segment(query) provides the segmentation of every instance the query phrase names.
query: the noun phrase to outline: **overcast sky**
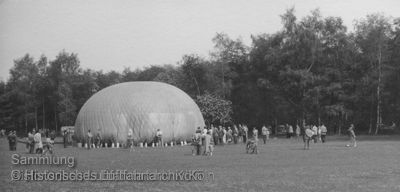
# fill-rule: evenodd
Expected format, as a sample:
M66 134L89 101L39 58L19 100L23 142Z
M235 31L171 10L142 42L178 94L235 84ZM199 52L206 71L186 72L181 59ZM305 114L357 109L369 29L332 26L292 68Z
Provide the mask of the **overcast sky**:
M250 34L273 33L281 29L280 16L288 8L295 5L296 15L299 19L315 8L319 8L323 16L338 16L342 17L348 29L352 30L353 20L362 18L371 13L381 12L388 16L400 17L400 0L381 0L377 1L355 0L226 0L0 0L0 80L7 80L9 76L9 70L13 65L13 60L19 58L28 53L36 59L42 54L46 55L52 61L58 53L64 49L68 52L77 53L83 68L108 71L112 70L121 71L126 67L133 69L144 66L164 64L176 64L184 55L193 53L206 57L213 48L212 39L217 32L223 32L235 39L240 36L247 45L251 45Z

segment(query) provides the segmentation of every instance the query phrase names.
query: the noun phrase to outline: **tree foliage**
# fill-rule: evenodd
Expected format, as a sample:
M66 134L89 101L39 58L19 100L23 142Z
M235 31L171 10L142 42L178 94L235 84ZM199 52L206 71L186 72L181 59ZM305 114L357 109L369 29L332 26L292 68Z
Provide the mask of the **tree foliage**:
M32 128L47 128L59 130L60 126L73 124L79 110L90 96L104 88L118 83L132 81L158 81L173 85L183 90L197 102L205 118L208 123L245 123L250 126L259 126L266 123L275 126L283 123L300 124L317 124L323 122L335 132L340 134L343 128L353 122L359 130L376 134L382 124L400 123L400 27L400 18L393 18L380 14L371 14L357 21L354 26L354 32L349 32L340 17L324 17L318 8L303 18L296 18L295 9L291 8L281 15L282 28L274 33L264 33L251 36L252 42L250 46L245 45L240 38L233 39L224 33L217 33L212 40L214 46L208 58L202 57L195 54L186 54L176 64L154 65L140 69L125 68L122 72L82 69L77 53L69 53L63 50L51 61L43 54L37 61L28 54L14 60L14 65L10 70L10 78L5 82L0 82L0 126L10 129L15 129L23 133Z

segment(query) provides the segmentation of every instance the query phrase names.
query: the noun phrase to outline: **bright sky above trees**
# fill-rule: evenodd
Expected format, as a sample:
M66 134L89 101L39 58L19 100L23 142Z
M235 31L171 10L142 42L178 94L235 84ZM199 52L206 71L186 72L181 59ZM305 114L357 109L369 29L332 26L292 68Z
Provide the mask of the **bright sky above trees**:
M46 0L0 0L0 80L7 80L9 71L13 64L13 60L21 57L28 53L38 59L41 54L45 55L51 60L62 50L77 53L80 59L82 67L106 71L113 70L122 71L124 67L133 68L152 65L165 64L173 64L180 60L184 54L194 53L207 57L209 52L213 47L212 39L217 32L223 32L234 38L241 36L247 45L251 45L250 34L271 33L276 32L282 28L280 16L286 9L295 6L296 16L300 18L309 13L312 9L319 8L323 16L341 16L350 31L354 19L360 19L370 13L381 12L389 16L400 17L400 1L396 0L365 1L361 0L348 0L344 1L326 0L285 0L277 1L255 0L251 1L241 0L204 0L200 1L188 0L115 0L62 0L58 1Z

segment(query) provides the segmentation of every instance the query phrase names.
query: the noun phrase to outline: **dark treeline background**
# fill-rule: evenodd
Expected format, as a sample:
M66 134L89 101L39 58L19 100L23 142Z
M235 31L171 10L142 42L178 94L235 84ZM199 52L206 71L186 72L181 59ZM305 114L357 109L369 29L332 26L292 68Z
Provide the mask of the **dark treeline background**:
M294 9L288 9L281 17L283 28L276 33L256 35L252 36L252 44L249 48L239 39L232 39L225 34L219 33L212 39L214 46L209 58L203 58L194 54L184 55L177 65L152 66L141 69L126 68L121 73L114 71L106 72L80 68L78 54L61 51L53 61L43 55L37 60L28 54L15 60L7 82L0 82L0 127L8 130L15 129L22 135L32 128L45 128L59 130L61 126L73 125L80 108L93 94L108 86L118 83L132 81L160 81L174 85L183 90L199 103L207 123L247 123L249 127L267 125L306 123L311 124L326 123L330 133L343 133L348 123L354 123L359 132L376 134L382 124L390 125L394 122L398 124L400 117L400 18L393 18L380 14L372 14L355 22L353 31L349 32L340 17L322 17L318 9L314 10L307 16L300 19L295 16Z

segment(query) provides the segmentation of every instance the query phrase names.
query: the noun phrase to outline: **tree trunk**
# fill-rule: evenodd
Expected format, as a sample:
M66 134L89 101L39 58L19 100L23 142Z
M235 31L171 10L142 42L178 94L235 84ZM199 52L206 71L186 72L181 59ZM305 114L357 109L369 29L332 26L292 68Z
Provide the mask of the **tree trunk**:
M46 128L45 125L45 106L44 99L42 96L42 105L43 115L42 113L43 117L42 125L44 129Z
M373 107L374 109L373 104L372 102L371 107L370 114L370 118L369 129L368 134L371 134L372 132L372 123L373 119L372 121L373 111Z
M197 90L199 97L200 95L200 90L197 80L192 72L190 72L193 79L195 83Z
M381 47L379 47L378 64L378 77L377 94L377 121L376 126L375 135L378 133L379 129L379 128L382 124L381 111L381 94L380 96L381 90L381 77L382 73L381 64L381 59L382 55L381 51Z
M37 108L35 105L35 126L37 130L38 128L38 117L37 119L38 115L37 112Z
M338 134L340 137L341 133L342 121L342 115L340 114L338 128Z
M57 133L57 126L58 128L57 119L57 111L56 107L54 112L55 124L55 129Z
M224 70L224 62L221 62L221 66L222 80L222 85L223 97L225 100L225 85Z
M28 127L27 113L25 110L25 126L27 133L29 132Z

